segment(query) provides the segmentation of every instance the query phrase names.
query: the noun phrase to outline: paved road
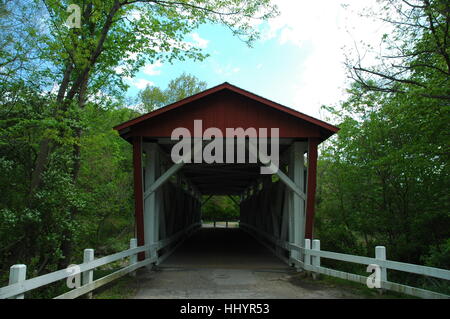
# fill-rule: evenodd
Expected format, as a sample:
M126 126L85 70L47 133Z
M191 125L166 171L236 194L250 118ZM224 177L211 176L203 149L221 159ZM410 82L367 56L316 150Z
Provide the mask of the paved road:
M158 298L221 298L230 299L253 298L281 298L285 299L294 298L356 298L351 293L302 279L300 275L281 261L246 233L238 229L219 229L203 228L197 232L180 247L177 251L159 266L157 271L142 270L138 273L137 292L134 298L144 299L149 298L153 299Z

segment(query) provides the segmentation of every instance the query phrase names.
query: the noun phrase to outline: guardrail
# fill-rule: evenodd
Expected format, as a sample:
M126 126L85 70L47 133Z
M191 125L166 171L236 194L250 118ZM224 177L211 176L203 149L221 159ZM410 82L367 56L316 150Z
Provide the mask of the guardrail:
M211 225L213 229L214 228L234 228L237 226L233 226L239 223L239 221L237 220L209 220L207 221L203 221L202 223L203 227L207 227L207 225Z
M0 299L10 298L11 299L23 299L25 292L77 275L81 275L82 282L81 286L54 298L55 299L73 299L88 293L127 274L131 273L140 268L150 264L160 262L173 252L194 230L202 224L195 223L175 234L169 238L161 241L153 245L148 245L137 247L137 239L130 239L130 249L103 257L94 260L94 249L85 249L83 263L78 265L73 265L70 267L30 279L26 279L26 265L19 264L11 266L10 271L9 285L4 287L0 288ZM93 269L122 259L130 257L129 265L123 268L97 280L93 281ZM162 256L151 255L151 251L158 251L167 247L177 241L180 240L177 244ZM147 252L149 257L142 261L138 261L137 254L142 252Z
M288 242L279 240L273 236L245 223L240 223L241 228L247 231L259 240L255 233L277 247L288 250L295 249L301 252L303 256L303 260L295 259L291 258L299 267L317 274L321 274L366 284L369 278L360 275L339 271L321 266L321 258L329 259L366 265L374 265L380 267L380 289L384 289L422 298L431 299L450 299L449 295L387 281L387 270L389 269L432 277L446 280L450 280L450 270L431 267L388 260L386 258L386 249L383 245L375 247L375 258L345 254L320 250L320 240L313 240L305 239L304 248ZM273 248L267 245L263 242L268 248L275 252Z

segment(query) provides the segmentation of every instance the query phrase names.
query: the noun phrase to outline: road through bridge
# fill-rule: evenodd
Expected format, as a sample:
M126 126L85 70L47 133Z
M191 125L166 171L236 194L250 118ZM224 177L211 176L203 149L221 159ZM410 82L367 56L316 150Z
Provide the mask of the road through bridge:
M298 272L278 258L269 250L244 231L238 228L201 228L181 245L174 253L153 270L143 269L138 272L134 287L135 293L129 298L144 299L180 299L184 298L193 299L268 299L317 298L362 298L349 291L301 279Z

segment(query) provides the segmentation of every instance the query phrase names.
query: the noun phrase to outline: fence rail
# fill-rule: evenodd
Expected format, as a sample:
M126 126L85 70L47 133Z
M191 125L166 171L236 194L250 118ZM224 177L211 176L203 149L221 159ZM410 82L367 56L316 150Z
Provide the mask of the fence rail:
M124 251L96 259L93 258L94 253L93 249L85 249L83 264L73 265L76 267L70 267L47 274L29 279L26 279L26 265L13 265L10 270L10 278L9 285L4 287L0 288L0 299L10 298L17 299L23 299L25 292L59 281L78 274L82 276L83 285L59 296L54 299L72 299L88 293L95 289L136 270L147 265L158 262L160 259L155 255L151 256L150 252L155 250L158 251L166 248L178 240L181 242L193 231L200 226L199 222L191 225L187 228L175 234L169 238L161 241L156 244L136 247L136 239L130 239L130 248ZM123 259L131 256L129 265L117 271L99 279L93 281L93 270L101 266ZM141 261L137 261L137 253L146 252L149 257ZM165 258L175 249L171 248L164 256ZM76 268L76 273L72 272Z
M320 250L320 240L312 240L306 239L303 247L275 238L275 237L252 226L241 222L240 227L248 232L258 239L263 239L280 248L288 250L293 249L300 251L302 254L302 259L290 259L299 267L311 272L335 277L366 284L368 279L367 277L323 267L320 264L322 258L366 265L376 265L380 267L381 273L380 288L418 297L429 299L450 299L449 295L387 281L387 270L390 269L404 272L417 274L446 280L450 280L450 270L431 267L388 260L386 258L386 250L384 246L377 246L375 249L375 258L362 256L358 256ZM272 247L268 247L272 250L275 251Z

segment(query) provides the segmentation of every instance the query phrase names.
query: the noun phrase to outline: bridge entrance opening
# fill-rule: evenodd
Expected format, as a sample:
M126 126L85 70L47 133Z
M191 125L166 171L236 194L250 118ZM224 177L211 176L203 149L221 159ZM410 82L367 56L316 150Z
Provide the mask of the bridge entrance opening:
M239 196L222 196L206 195L202 196L201 209L201 217L202 227L207 228L236 228L239 226L240 206L240 200Z

